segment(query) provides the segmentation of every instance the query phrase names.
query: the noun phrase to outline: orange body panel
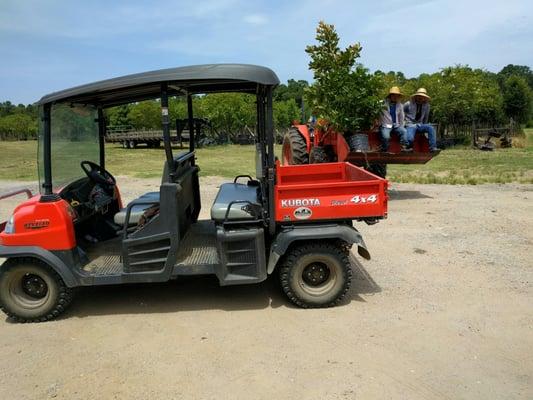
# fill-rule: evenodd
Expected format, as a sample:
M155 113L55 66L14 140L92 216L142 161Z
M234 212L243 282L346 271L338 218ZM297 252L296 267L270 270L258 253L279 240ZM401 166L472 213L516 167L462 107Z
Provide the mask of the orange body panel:
M282 166L278 164L276 169L275 204L275 220L279 222L287 222L342 219L354 219L366 217L386 217L388 201L387 192L388 181L378 177L363 169L346 162L330 163Z
M74 212L70 206L66 201L62 200L51 202L40 202L41 195L37 195L27 201L20 204L15 210L13 214L14 218L14 233L10 234L5 233L4 231L0 232L0 244L7 246L37 246L49 250L70 250L76 246L75 234L73 221L74 217Z

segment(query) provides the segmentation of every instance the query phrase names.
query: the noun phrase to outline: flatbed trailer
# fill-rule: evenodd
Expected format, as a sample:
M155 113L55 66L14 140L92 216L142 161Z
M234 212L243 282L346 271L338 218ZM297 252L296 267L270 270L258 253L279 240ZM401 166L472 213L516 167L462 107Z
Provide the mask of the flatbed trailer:
M163 130L134 130L131 128L107 128L106 137L106 142L111 143L118 143L122 144L123 148L135 148L139 144L145 144L149 147L160 147L163 140ZM178 141L177 136L171 136L171 141L176 142Z

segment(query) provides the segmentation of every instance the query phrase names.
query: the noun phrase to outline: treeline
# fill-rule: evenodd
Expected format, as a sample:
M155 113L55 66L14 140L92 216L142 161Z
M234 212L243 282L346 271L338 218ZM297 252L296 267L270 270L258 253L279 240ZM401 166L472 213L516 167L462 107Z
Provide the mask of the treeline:
M518 124L531 124L533 103L533 72L530 67L509 64L498 73L494 73L461 65L444 68L434 74L422 74L415 78L406 78L402 72L388 72L376 71L374 75L379 77L383 98L391 86L400 86L404 94L409 95L415 92L418 87L425 87L432 98L432 111L431 120L452 131L459 131L466 126L478 125L493 126L509 123L510 118ZM253 128L255 124L255 96L233 93L194 96L193 103L195 117L208 118L219 132L233 133L243 131L246 127ZM274 122L276 129L282 130L290 126L291 122L302 118L302 107L304 118L308 118L311 112L305 98L306 89L310 86L307 81L290 79L286 84L281 84L274 93ZM38 111L34 105L15 105L8 101L0 103L0 140L24 140L36 137L38 126ZM145 101L138 103L116 107L106 110L107 121L110 126L125 125L138 129L159 129L161 124L159 101ZM187 116L187 109L185 100L181 98L172 98L169 103L169 113L172 121Z
M247 128L254 129L255 125L255 115L256 111L255 96L237 93L220 93L193 97L193 113L195 117L208 119L216 130L222 133L232 133L241 132ZM144 101L138 103L119 106L106 110L108 126L130 126L136 129L161 129L160 105L158 101ZM295 97L283 99L276 98L273 105L274 126L278 129L289 127L292 121L300 118L301 112ZM169 103L169 114L171 123L174 128L176 119L187 118L187 106L185 98L170 98Z
M420 87L425 87L431 97L431 121L437 123L451 131L460 131L466 127L477 126L493 126L507 124L512 120L517 127L525 124L532 125L533 111L533 71L527 66L520 66L509 64L496 74L480 69L475 69L461 65L444 68L435 74L422 74L416 78L408 79L400 72L392 72L384 73L378 70L375 74L381 77L383 84L383 97L390 86L397 85L401 87L403 93L408 96L412 94Z
M38 110L36 106L32 105L22 105L24 104L15 105L8 101L0 103L0 140L22 140L33 139L36 137L38 128Z

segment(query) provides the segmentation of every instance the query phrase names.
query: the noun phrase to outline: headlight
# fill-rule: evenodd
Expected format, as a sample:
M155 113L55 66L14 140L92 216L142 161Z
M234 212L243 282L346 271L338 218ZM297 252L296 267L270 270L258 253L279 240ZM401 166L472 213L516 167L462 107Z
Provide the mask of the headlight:
M15 233L14 222L14 216L11 216L5 226L4 233L8 234L12 234Z

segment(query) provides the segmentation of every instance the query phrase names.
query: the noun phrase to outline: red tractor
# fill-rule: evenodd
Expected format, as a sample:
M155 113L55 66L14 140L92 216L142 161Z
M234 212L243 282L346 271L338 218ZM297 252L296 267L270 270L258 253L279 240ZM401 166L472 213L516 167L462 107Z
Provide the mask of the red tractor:
M294 124L283 139L282 156L283 165L295 165L313 163L340 162L344 161L362 167L379 176L385 178L388 164L425 164L441 151L430 152L428 139L422 134L417 133L413 145L413 152L402 152L398 136L392 135L390 140L388 152L381 152L379 132L375 129L359 134L345 135L319 122L315 129L305 124Z

